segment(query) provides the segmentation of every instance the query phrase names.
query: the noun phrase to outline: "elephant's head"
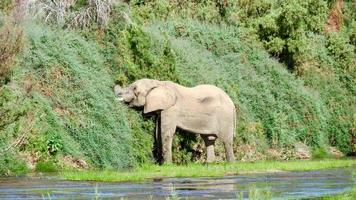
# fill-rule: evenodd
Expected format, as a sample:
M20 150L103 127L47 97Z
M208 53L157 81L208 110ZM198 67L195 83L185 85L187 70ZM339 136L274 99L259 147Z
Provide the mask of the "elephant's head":
M165 83L157 80L147 79L141 79L124 88L119 85L115 85L114 90L115 94L120 102L121 101L126 103L131 107L144 107L144 113L147 113L167 109L173 106L176 102L176 95L174 90L172 87L168 87Z

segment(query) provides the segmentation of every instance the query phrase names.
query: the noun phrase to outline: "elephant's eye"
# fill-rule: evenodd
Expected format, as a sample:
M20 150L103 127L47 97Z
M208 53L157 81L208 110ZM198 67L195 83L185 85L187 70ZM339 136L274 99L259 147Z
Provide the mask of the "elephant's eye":
M134 86L133 89L134 94L137 96L138 95L137 86Z

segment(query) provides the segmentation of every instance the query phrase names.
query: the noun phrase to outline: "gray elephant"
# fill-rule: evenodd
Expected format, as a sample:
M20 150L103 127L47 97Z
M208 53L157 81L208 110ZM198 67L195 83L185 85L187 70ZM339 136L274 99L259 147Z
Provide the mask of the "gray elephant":
M123 101L131 107L143 107L143 112L157 114L156 131L156 140L161 142L161 151L163 158L163 162L168 163L172 163L172 144L173 136L177 128L191 133L200 134L205 143L207 154L207 162L213 162L215 159L214 145L217 138L221 139L225 147L227 161L231 162L234 161L233 146L233 138L235 131L235 119L236 117L234 104L228 95L222 90L212 85L200 85L190 88L179 85L170 81L161 81L149 79L140 79L123 89L120 85L115 85L114 90L115 94L120 101Z

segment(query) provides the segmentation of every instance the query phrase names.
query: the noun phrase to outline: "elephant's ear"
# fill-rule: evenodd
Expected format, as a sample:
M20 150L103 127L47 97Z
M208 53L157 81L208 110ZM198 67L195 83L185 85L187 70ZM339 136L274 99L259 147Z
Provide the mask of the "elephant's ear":
M144 113L147 113L155 111L167 109L174 105L176 101L176 97L175 92L171 89L164 86L158 86L150 91L147 95L146 98L146 102L144 106Z

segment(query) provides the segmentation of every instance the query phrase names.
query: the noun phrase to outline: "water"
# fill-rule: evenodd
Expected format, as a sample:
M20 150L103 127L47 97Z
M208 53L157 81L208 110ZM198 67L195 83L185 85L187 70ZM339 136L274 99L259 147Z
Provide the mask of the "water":
M168 178L136 183L116 183L85 181L69 181L61 180L57 177L51 176L25 177L4 177L0 178L0 199L87 199L95 199L96 196L102 199L119 199L123 197L126 199L166 199L167 196L173 195L185 198L194 199L236 199L236 194L242 194L246 199L252 187L262 191L270 191L275 199L298 198L308 198L317 197L344 192L352 188L355 183L352 177L352 169L334 169L328 170L301 172L265 173L221 177L199 178Z

